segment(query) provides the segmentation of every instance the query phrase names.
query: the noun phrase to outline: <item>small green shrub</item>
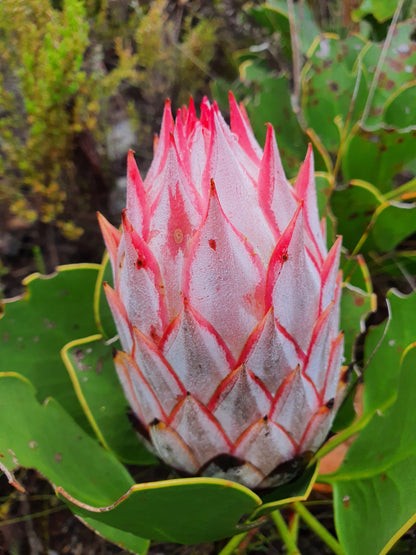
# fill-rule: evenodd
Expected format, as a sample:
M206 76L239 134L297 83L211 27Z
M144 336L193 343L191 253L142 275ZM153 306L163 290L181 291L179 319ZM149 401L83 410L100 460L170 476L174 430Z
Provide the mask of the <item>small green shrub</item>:
M88 184L82 182L74 165L74 153L78 137L87 132L101 156L101 163L105 166L105 135L111 118L110 101L117 96L128 118L137 107L137 98L149 106L145 119L139 114L133 121L136 132L149 136L151 122L164 99L180 88L188 96L203 86L209 64L214 54L217 24L215 20L199 21L195 15L182 15L179 6L173 6L174 15L166 0L157 0L143 7L137 2L119 3L66 0L55 2L48 0L1 0L0 5L0 191L0 201L7 207L10 215L15 215L25 223L40 222L57 226L65 236L76 240L83 230L71 220L72 214L84 206L88 213Z

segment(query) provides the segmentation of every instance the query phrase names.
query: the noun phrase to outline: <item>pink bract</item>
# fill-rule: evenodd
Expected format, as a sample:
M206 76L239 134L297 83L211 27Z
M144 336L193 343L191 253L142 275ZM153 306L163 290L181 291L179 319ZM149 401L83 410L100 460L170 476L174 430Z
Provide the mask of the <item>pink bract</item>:
M170 102L166 102L160 135L155 146L154 160L143 182L131 151L128 156L127 208L123 212L122 233L98 216L113 269L114 288L104 285L123 349L115 357L115 365L127 398L138 421L141 439L159 457L183 474L226 477L252 488L273 486L288 479L326 439L345 387L341 366L344 336L339 331L341 276L339 269L341 238L327 252L324 225L319 221L311 146L293 187L285 177L272 126L268 125L264 150L258 145L243 107L230 95L231 127L225 121L216 105L203 100L198 118L192 101L172 118Z

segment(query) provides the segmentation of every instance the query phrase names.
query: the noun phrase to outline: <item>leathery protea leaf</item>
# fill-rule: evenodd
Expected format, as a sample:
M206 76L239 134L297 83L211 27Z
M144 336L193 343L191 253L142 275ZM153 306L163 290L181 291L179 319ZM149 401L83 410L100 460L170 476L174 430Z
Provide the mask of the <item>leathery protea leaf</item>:
M405 296L391 289L387 295L387 300L390 306L390 315L388 320L376 328L371 328L365 345L365 354L367 358L374 354L365 372L364 411L369 414L388 405L394 401L399 377L400 360L407 346L416 341L416 332L414 326L408 324L413 321L416 308L416 291L409 296Z
M3 306L4 314L0 319L0 337L2 352L0 371L12 371L21 373L35 385L38 397L42 401L47 397L54 397L73 418L90 432L92 432L76 396L65 367L60 357L59 352L66 342L94 334L96 330L93 309L93 297L95 284L100 267L94 264L80 264L59 267L56 274L51 276L31 275L24 280L26 291L23 296L9 301Z
M104 293L103 287L103 283L106 282L112 285L112 271L108 252L106 251L103 258L96 282L94 294L94 315L97 328L97 331L102 334L105 339L110 339L117 335L117 330L115 326L113 317Z
M334 490L336 527L340 539L347 552L359 555L370 554L386 554L397 540L416 522L416 413L413 409L416 384L416 346L414 342L404 350L400 367L399 387L396 400L393 405L382 414L376 413L368 425L360 434L350 448L343 464L335 474L325 478L332 484ZM384 363L385 372L389 367ZM362 522L367 523L363 528Z
M212 541L233 535L245 529L244 523L254 509L261 504L260 498L248 489L233 482L219 479L190 478L134 485L123 497L108 506L88 505L70 497L62 490L57 491L70 505L73 511L82 518L87 517L131 533L144 535L152 540L189 544Z
M233 535L251 527L250 523L260 515L251 513L261 505L261 499L248 489L230 481L206 478L191 478L133 485L132 479L118 460L84 432L52 398L42 405L36 400L34 388L26 379L16 373L1 373L0 378L0 466L14 485L20 487L13 477L13 470L20 465L38 470L53 484L57 492L78 516L109 540L137 553L145 553L148 542L140 537L183 543L196 543L215 540ZM304 497L310 489L310 483L316 472L312 469L299 480L285 488L279 488L264 499L273 503L265 506L265 513L270 512L276 504L284 503L287 496L292 500ZM285 471L292 476L289 466Z
M264 151L258 146L244 108L230 95L231 124L227 125L216 104L203 99L198 118L192 101L172 118L170 101L165 106L162 127L154 158L144 182L141 178L131 152L128 157L127 209L122 212L122 233L98 216L113 270L113 287L103 284L118 331L122 350L115 355L115 365L126 396L140 424L138 428L146 445L166 463L185 474L231 479L251 488L271 488L294 477L282 469L293 461L308 460L326 438L347 384L341 374L343 335L338 329L342 279L339 269L341 237L327 250L324 225L319 218L311 145L293 186L285 178L272 126L268 126Z
M134 483L127 471L115 457L106 451L80 428L55 400L49 398L42 406L35 397L35 388L22 376L12 372L1 372L0 377L0 467L15 487L23 489L13 477L13 470L17 467L35 468L57 488L62 487L71 494L87 503L106 504L122 495ZM93 522L94 528L103 536L137 553L145 554L149 542L137 536L131 537L111 525L104 526L99 522Z
M151 464L155 462L155 458L139 443L128 419L128 406L113 366L112 346L105 344L101 336L97 335L70 342L63 348L61 353L80 403L90 423L102 445L111 450L125 462L132 464Z

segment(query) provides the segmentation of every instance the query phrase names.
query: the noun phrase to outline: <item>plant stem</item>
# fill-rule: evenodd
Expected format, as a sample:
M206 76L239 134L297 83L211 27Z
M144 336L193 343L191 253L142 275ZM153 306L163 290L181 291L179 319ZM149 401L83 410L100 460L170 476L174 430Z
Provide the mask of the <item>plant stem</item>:
M299 530L299 514L293 511L289 522L289 530L292 537L295 543L297 543L298 534Z
M277 509L271 513L271 517L273 520L277 528L281 538L287 549L288 555L301 555L299 550L293 537L286 523L281 514Z
M287 0L288 15L290 30L290 36L292 52L293 66L293 77L294 89L293 96L294 112L299 115L300 109L300 74L302 61L299 40L299 35L294 5L293 0Z
M294 502L292 506L294 509L309 527L314 531L316 535L320 537L325 544L337 555L345 555L344 550L338 542L326 529L306 508L302 503L298 502Z
M374 95L375 91L376 91L382 68L389 48L391 43L401 10L403 6L404 0L399 0L391 23L379 58L372 82L371 83L369 92L360 123L364 125L369 113Z
M38 518L67 509L67 505L62 504L57 507L53 507L42 511L18 517L12 519L4 520L0 523L0 527L6 526Z
M234 551L241 543L248 534L250 532L246 532L239 534L232 537L224 547L218 554L219 555L233 555L231 554L235 552Z

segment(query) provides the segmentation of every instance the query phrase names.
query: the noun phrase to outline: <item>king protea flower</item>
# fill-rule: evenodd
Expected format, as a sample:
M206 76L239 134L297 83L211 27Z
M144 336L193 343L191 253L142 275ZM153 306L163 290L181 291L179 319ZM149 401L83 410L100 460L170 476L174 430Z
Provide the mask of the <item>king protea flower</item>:
M293 188L284 175L272 126L268 125L264 152L257 143L243 107L230 95L231 129L216 106L204 98L199 119L192 101L172 118L170 102L166 102L160 135L155 144L154 159L143 183L131 152L128 156L127 207L122 216L122 233L100 216L100 223L113 268L114 290L106 283L105 290L117 327L123 351L116 353L115 364L124 392L139 423L140 434L151 450L166 463L186 474L229 478L250 487L266 487L285 480L292 461L304 460L322 444L328 434L342 392L341 364L343 337L339 330L339 311L341 284L339 265L341 238L327 252L324 227L319 220L314 179L313 153L310 146Z

